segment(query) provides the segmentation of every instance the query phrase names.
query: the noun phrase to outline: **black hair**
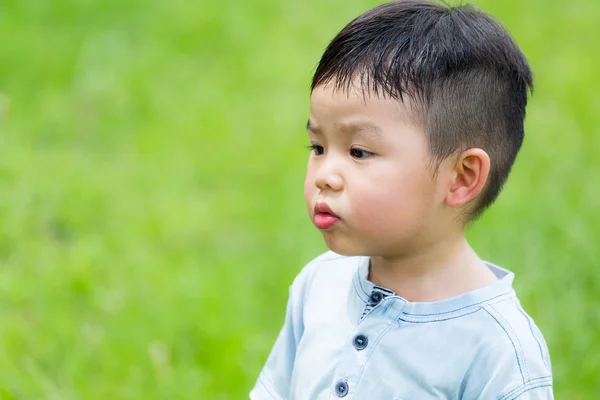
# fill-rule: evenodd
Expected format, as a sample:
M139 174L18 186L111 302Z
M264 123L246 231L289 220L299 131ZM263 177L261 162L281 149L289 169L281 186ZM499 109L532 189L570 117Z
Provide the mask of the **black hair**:
M494 202L507 178L523 141L525 110L528 92L533 90L532 72L525 57L503 26L490 15L467 5L451 7L422 0L405 0L385 3L363 14L349 23L338 33L325 50L314 75L311 89L332 82L336 89L349 90L357 85L365 93L389 96L403 101L406 95L415 103L415 117L422 125L427 136L432 159L439 162L457 151L473 147L480 147L490 155L491 165L488 181L470 213L473 220Z

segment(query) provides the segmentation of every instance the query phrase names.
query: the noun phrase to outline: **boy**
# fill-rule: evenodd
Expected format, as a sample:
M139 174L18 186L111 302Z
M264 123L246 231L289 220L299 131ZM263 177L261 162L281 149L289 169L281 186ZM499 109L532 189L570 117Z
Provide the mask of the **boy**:
M419 0L384 3L349 23L328 45L313 77L308 131L311 153L307 168L305 196L309 214L331 251L308 263L291 286L285 322L250 399L339 399L551 399L552 395L551 367L547 347L538 328L523 310L512 288L513 273L481 260L465 240L465 226L494 201L506 179L523 140L523 123L528 90L532 89L532 75L526 59L507 33L489 16L468 6L452 8Z

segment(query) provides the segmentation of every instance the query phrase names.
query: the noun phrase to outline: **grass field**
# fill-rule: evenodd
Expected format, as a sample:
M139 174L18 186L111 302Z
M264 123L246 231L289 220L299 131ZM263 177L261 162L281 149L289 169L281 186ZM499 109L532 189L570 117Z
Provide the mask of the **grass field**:
M246 399L283 321L288 285L303 265L326 248L305 214L302 193L307 140L303 127L307 117L309 79L324 46L347 21L378 2L363 0L279 1L3 0L0 4L0 354L0 399ZM529 107L525 145L502 197L470 231L470 240L483 257L517 272L516 285L523 304L545 334L552 356L557 399L600 399L600 136L600 82L597 20L600 4L594 1L482 0L474 3L495 14L507 25L530 60L536 76L536 90Z

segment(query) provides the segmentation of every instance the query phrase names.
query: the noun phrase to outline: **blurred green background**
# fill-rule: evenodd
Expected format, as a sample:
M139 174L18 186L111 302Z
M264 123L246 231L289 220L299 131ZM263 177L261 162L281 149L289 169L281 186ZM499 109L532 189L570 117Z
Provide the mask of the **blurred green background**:
M379 2L370 0L232 1L3 0L0 4L0 390L0 399L246 399L282 324L289 283L305 263L326 249L306 216L302 197L310 77L325 45L346 22ZM536 90L528 109L526 142L500 201L469 231L470 240L483 257L517 272L516 287L524 305L545 334L552 356L557 399L600 399L600 157L600 57L597 24L600 6L596 1L481 0L474 3L502 19L529 58L536 76Z

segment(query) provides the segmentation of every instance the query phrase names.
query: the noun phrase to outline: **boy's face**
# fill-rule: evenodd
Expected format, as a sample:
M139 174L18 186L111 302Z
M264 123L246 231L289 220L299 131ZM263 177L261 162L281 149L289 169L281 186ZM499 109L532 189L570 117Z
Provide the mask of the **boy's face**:
M445 218L441 218L446 190L443 183L449 181L448 172L444 169L434 178L431 170L427 139L422 129L411 121L408 108L398 100L370 95L356 90L333 90L331 84L315 88L311 96L311 112L308 127L309 140L313 148L309 159L305 184L305 198L310 217L322 233L329 249L345 255L371 255L390 256L412 251L440 236Z

